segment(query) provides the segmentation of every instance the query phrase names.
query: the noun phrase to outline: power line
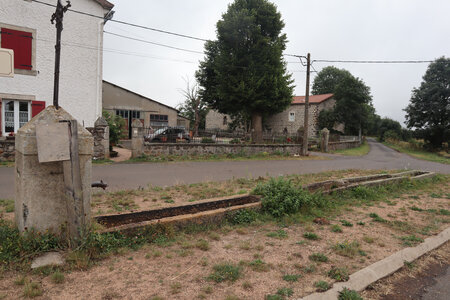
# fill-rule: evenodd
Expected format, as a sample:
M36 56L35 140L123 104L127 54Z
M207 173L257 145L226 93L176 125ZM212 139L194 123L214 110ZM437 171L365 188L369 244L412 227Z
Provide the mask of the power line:
M139 28L167 34L185 38L202 41L203 41L205 42L209 40L192 36L168 31L150 27L141 25L135 24L128 22L112 19L108 22L113 22L121 24ZM100 19L104 19L104 17L103 16L99 16L92 14L75 10L71 9L68 11L83 15ZM37 0L31 0L34 2L44 5L52 7L56 7L56 5L51 4Z
M322 63L322 62L331 63L359 63L378 64L400 64L421 63L430 63L434 61L430 60L332 60L320 59L318 60L313 60L313 62L317 62Z

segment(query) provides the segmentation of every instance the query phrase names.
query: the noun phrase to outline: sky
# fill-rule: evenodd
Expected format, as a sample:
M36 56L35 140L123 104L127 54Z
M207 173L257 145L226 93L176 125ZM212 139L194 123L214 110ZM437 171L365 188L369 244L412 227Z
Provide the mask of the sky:
M450 1L446 0L273 0L285 23L283 32L287 34L288 41L285 53L300 55L311 53L311 60L433 60L442 56L450 57ZM205 55L172 49L131 40L104 33L104 79L155 100L174 107L183 102L181 90L185 89L187 79L194 83L194 74ZM216 24L232 0L168 0L164 1L148 0L110 0L114 5L114 19L181 34L212 40L216 38ZM362 64L313 62L313 68L318 71L330 65L346 69L364 81L371 89L374 107L379 115L397 120L404 126L405 114L403 110L409 103L412 89L419 86L428 64ZM105 31L148 41L201 52L204 48L204 42L138 28L107 21ZM306 70L295 57L284 57L295 82L295 95L305 95Z

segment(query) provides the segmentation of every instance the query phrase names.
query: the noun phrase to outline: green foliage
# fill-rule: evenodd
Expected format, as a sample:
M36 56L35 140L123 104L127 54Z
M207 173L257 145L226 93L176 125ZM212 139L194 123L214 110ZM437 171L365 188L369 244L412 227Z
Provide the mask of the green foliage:
M328 257L321 253L314 253L310 255L309 258L311 261L320 262L326 262L328 261Z
M63 283L65 278L63 273L59 272L61 271L57 271L55 272L51 275L51 279L53 283L59 284Z
M311 240L318 240L319 238L317 234L310 232L305 232L303 235L304 238Z
M348 269L344 267L342 268L331 266L333 267L329 270L328 275L331 278L336 280L337 281L348 281L349 279L349 274Z
M450 58L441 57L437 59L429 65L422 82L419 88L413 88L412 95L409 105L405 108L406 116L406 123L408 127L417 129L422 137L432 146L438 148L442 147L442 143L450 141L450 112L449 108L450 92Z
M279 239L284 239L288 237L287 232L281 229L278 230L274 232L271 232L266 235L269 237L271 237Z
M277 290L277 295L279 295L285 297L291 297L294 293L292 289L290 288L282 288Z
M109 137L110 145L117 145L119 142L119 140L125 137L125 120L121 117L117 115L112 114L107 111L103 110L103 116L108 124L109 128Z
M360 253L360 244L356 241L348 242L350 241L343 241L345 242L338 243L333 246L333 248L337 254L343 256L352 258L353 257Z
M273 216L278 218L290 214L298 212L303 206L312 205L313 203L313 197L311 197L310 193L302 189L296 188L291 181L281 177L279 178L271 178L267 183L259 183L253 192L255 194L262 195L262 207L263 211L267 212Z
M283 276L283 280L290 282L297 282L300 277L303 277L299 274L288 274Z
M215 265L213 268L214 272L208 276L208 279L214 281L218 283L225 281L229 281L233 282L240 278L241 274L241 267L230 264L218 264L220 265Z
M377 125L376 134L378 137L379 141L383 142L384 141L389 139L396 140L400 140L402 137L402 131L401 124L397 121L393 120L389 118L383 118L381 119L380 119Z
M201 139L201 143L204 143L211 144L215 143L213 139L209 137L204 137Z
M344 231L342 229L339 225L335 224L333 226L332 224L331 230L332 232L341 233Z
M14 208L15 204L14 205L14 200L8 199L0 199L0 206L3 206L5 210L6 213L14 212Z
M350 222L346 220L341 220L341 224L344 226L349 227L353 227L353 224Z
M324 128L326 128L330 130L332 130L336 122L336 116L333 109L328 109L324 110L321 110L318 117L318 126L320 130Z
M405 246L413 246L418 244L424 241L423 239L414 235L410 235L408 236L404 236L400 237L400 238Z
M338 300L363 300L363 299L356 291L347 289L348 288L344 288L343 290L339 292Z
M284 27L284 23L275 5L266 0L236 0L228 6L228 10L217 23L217 40L205 42L205 60L201 62L196 77L201 88L200 95L210 107L220 112L248 120L253 115L263 116L283 111L292 102L293 81L287 71L286 64L283 58L283 51L286 47L287 37L281 32ZM258 128L258 124L252 123L253 128Z
M375 213L370 213L369 216L370 217L374 220L373 221L382 223L386 223L389 222L385 219L381 217Z
M24 286L24 291L23 296L26 298L32 298L36 297L41 296L43 295L43 291L41 285L39 284L40 283L27 281Z
M257 259L249 263L250 268L254 271L259 272L265 272L269 271L269 265L265 262L260 259Z
M329 283L325 281L317 281L319 282L315 282L314 285L317 289L317 291L323 292L328 290L331 287Z
M258 213L254 210L248 209L244 209L242 210L238 210L227 215L227 219L230 223L234 225L243 224L249 224L253 222L257 219Z

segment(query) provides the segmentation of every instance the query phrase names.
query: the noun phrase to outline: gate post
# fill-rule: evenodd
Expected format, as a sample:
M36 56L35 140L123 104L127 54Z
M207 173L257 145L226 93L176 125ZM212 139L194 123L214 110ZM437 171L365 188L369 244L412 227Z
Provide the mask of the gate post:
M132 123L132 139L131 143L132 153L132 158L140 157L143 153L144 141L143 125L141 121L137 119L135 119Z

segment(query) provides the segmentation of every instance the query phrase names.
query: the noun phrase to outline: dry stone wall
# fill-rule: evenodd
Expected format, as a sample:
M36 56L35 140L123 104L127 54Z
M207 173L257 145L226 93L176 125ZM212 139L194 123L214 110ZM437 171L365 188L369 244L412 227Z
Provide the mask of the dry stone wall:
M0 140L0 162L13 161L14 161L15 157L15 140Z

